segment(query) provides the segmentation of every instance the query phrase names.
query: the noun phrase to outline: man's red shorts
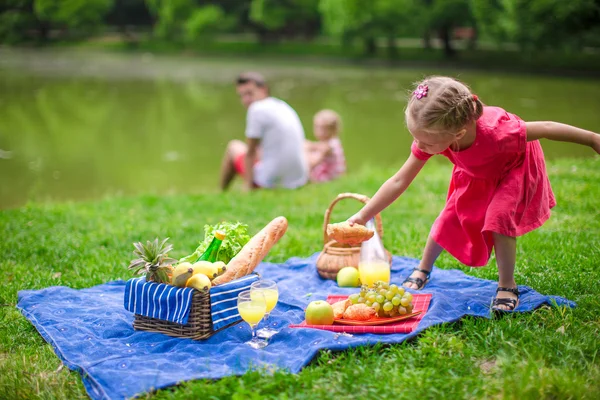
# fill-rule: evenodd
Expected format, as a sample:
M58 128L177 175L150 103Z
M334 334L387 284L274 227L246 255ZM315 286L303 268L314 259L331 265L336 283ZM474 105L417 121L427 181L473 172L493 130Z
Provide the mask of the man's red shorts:
M237 156L234 160L233 164L236 172L237 173L243 177L245 176L245 158L246 154L242 153ZM261 187L254 182L253 184L255 188ZM254 163L256 164L258 161Z
M243 176L245 175L245 153L240 153L234 160L234 168L237 173Z

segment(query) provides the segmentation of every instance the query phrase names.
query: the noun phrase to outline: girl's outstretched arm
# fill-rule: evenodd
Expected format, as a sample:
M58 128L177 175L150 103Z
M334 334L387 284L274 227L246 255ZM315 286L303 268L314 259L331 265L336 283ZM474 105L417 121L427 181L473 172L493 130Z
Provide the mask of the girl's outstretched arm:
M426 162L417 158L411 153L409 157L397 173L387 180L379 189L368 203L357 213L348 220L351 225L355 223L363 225L372 218L396 200L408 187L420 171Z
M526 122L527 136L527 142L544 138L549 140L569 142L585 145L592 147L596 152L600 154L600 135L593 132L578 128L570 125L549 121L542 122Z

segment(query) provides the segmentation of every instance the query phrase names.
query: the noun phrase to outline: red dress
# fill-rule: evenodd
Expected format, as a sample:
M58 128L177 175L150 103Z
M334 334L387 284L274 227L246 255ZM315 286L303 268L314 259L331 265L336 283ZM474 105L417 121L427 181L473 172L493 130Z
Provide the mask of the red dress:
M436 220L431 231L432 238L441 246L461 262L469 266L483 266L487 264L493 247L493 232L512 237L520 236L541 226L550 217L550 210L556 203L546 172L543 152L539 141L526 142L526 125L520 118L498 107L484 107L483 115L476 121L476 139L469 148L456 152L448 149L441 153L454 164L446 205ZM411 151L418 159L427 160L432 156L420 150L413 141Z

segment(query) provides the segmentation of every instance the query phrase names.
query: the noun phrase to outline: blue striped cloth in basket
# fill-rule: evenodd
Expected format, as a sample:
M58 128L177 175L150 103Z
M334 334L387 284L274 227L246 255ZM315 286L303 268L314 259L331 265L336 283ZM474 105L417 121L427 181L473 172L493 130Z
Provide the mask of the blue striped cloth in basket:
M126 283L124 295L124 305L125 309L136 314L177 323L183 325L187 324L188 318L192 303L192 296L195 289L189 288L179 288L171 285L148 282L143 277L131 279ZM213 325L215 331L241 319L237 309L237 297L240 292L250 289L251 284L259 279L258 274L251 274L236 280L211 288L210 292L211 306L211 314Z

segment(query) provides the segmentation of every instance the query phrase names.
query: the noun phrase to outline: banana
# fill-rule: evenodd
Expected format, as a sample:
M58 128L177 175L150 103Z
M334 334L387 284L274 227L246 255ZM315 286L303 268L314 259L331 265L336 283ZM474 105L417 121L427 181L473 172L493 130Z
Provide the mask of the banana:
M179 287L185 287L187 280L191 278L193 274L193 269L191 264L187 262L183 262L176 266L172 274L172 280L171 278L172 285Z
M223 274L227 269L226 265L225 263L221 261L218 261L212 264L217 267L217 276L219 276Z
M186 287L191 287L199 291L210 290L211 286L211 282L209 278L205 275L200 273L197 273L187 280Z
M214 279L218 274L218 269L217 265L207 261L198 261L192 265L193 271L193 275L202 274L206 275L210 279Z

